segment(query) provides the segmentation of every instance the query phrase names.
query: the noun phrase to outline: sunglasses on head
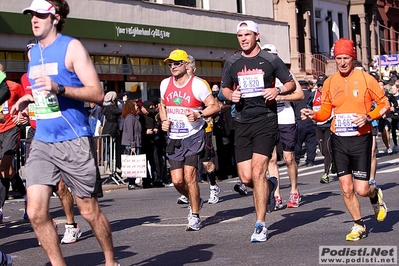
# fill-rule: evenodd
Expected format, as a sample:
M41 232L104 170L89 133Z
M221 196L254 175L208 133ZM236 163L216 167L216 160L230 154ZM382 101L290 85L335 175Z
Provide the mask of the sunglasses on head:
M185 62L183 61L176 61L172 62L169 62L168 65L170 67L174 67L172 66L179 67Z
M31 16L33 17L34 16L40 19L47 19L49 17L50 13L47 13L43 14L35 12L31 12Z

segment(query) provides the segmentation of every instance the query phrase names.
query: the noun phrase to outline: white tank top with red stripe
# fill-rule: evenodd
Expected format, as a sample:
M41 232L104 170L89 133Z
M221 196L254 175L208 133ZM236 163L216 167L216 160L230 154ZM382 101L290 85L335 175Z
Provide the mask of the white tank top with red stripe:
M172 77L164 79L161 83L160 88L161 99L164 101L167 113L167 118L172 121L172 123L167 136L172 139L183 139L195 134L202 129L205 122L201 118L193 122L188 121L186 114L189 109L190 109L196 112L203 110L203 101L210 95L210 91L203 81L195 76L191 76L183 86L177 86Z

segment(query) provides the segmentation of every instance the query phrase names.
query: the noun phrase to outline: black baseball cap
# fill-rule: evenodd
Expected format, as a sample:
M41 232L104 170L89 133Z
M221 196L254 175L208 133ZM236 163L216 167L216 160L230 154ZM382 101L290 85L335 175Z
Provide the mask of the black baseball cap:
M317 83L316 81L317 86L323 86L323 85L325 81L328 77L326 75L322 74L323 75L319 75L317 79Z
M301 86L308 86L309 84L309 82L305 80L300 80L298 81Z

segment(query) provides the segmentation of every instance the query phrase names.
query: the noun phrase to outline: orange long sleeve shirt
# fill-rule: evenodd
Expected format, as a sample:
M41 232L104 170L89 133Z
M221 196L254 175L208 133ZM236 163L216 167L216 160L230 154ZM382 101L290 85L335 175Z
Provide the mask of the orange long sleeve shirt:
M313 120L319 122L327 120L334 109L334 117L331 124L331 131L337 133L336 131L337 127L345 127L350 128L354 125L348 125L343 117L346 115L350 116L350 114L368 114L371 119L378 119L389 109L390 105L385 93L380 87L374 77L361 70L354 69L354 71L349 77L342 77L339 72L336 73L329 77L324 83L322 93L322 105L320 110L314 114ZM363 135L372 132L372 125L368 123L359 128L356 127L357 133L352 133L356 135ZM372 102L376 102L376 108L371 112Z

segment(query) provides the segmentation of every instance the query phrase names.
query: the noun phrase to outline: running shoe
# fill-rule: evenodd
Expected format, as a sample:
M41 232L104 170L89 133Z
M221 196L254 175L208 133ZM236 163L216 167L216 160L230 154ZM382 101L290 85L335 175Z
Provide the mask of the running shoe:
M210 186L210 196L208 200L208 204L215 204L219 201L219 197L218 196L220 192L221 191L219 186L217 184L214 186Z
M299 207L299 204L301 200L301 197L299 191L295 192L291 192L290 194L290 197L288 202L287 204L287 208L295 208Z
M0 266L12 266L13 261L11 256L7 254L0 251Z
M369 181L369 185L371 185L375 187L376 187L376 183L375 179L370 179Z
M76 229L73 225L65 225L65 231L64 236L61 240L61 244L70 244L74 243L79 239L82 234L82 233L78 225L76 225Z
M202 226L200 218L196 217L191 214L188 217L188 223L186 229L186 231L196 231L200 230Z
M236 184L235 183L234 190L237 192L241 195L247 195L247 190L246 186L242 183L241 182Z
M357 241L361 239L362 238L366 237L366 226L364 226L354 223L354 225L352 228L350 233L346 235L346 240L349 241Z
M393 151L389 145L386 152L388 153L386 154L392 154L393 152Z
M388 211L385 203L383 200L383 194L381 188L376 188L377 196L378 198L378 202L376 204L372 204L374 209L375 215L377 219L377 221L381 222L385 220Z
M282 200L280 196L275 196L276 205L274 209L274 211L278 210L283 208L283 204Z
M265 242L267 239L267 228L262 224L258 222L255 226L254 232L251 237L251 242Z
M189 204L189 200L186 196L182 195L177 199L177 204Z
M329 182L329 177L327 173L324 173L320 180L320 183L325 184L329 184L330 180Z
M26 200L24 201L25 207L23 215L23 219L27 220L28 219L29 219L27 212L27 201Z
M0 224L4 223L3 222L3 213L4 212L0 211Z
M278 184L277 178L273 176L268 179L270 191L269 192L269 196L267 204L267 212L269 213L273 211L275 209L276 205L276 201L274 195L277 188Z

